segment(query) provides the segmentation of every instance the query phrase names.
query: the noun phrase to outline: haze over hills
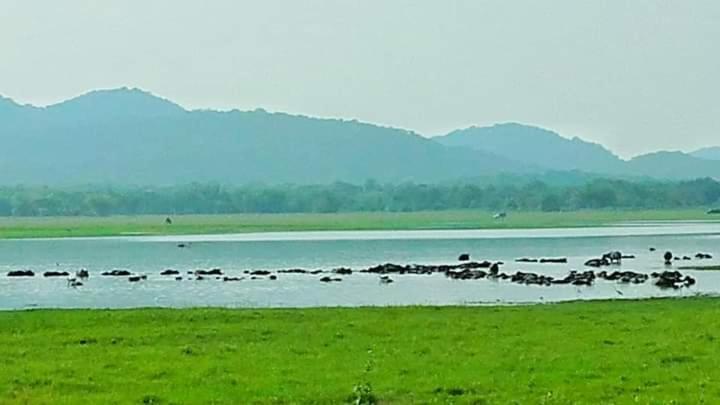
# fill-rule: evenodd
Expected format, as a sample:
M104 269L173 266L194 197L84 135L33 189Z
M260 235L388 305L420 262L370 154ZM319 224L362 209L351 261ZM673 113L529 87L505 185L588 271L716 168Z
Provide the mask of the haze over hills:
M577 138L567 139L552 131L541 128L514 123L507 123L486 127L474 127L454 131L446 135L434 138L437 142L450 146L468 147L476 150L488 152L511 159L530 163L540 167L561 171L576 170L604 173L622 173L622 163L621 159L600 145L587 142Z
M563 171L574 170L611 176L634 177L647 177L663 179L682 179L708 177L720 178L720 162L712 162L705 160L720 148L709 148L692 155L679 152L656 152L638 156L628 160L623 160L601 145L588 142L576 137L569 139L546 129L514 123L506 123L482 128L472 127L467 129L454 131L444 136L434 137L439 142L446 145L467 147L528 163L540 167Z
M689 154L697 158L705 159L710 160L720 160L720 147L708 147L697 150Z
M0 184L71 185L92 183L173 185L194 182L241 184L252 182L309 184L338 181L361 182L370 179L387 182L411 181L431 182L477 178L502 173L537 174L549 171L575 171L625 177L642 176L669 178L720 177L720 161L712 161L677 152L652 154L625 161L603 147L577 138L567 139L549 130L517 124L505 124L454 131L444 137L426 138L410 131L345 120L313 118L259 110L222 112L202 110L189 111L170 101L140 90L124 89L96 91L44 108L20 105L7 98L0 99Z

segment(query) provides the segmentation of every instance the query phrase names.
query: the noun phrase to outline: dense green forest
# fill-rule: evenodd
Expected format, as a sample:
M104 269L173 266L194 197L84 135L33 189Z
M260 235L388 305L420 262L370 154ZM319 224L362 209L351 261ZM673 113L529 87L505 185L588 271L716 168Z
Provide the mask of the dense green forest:
M540 181L476 184L459 183L445 184L381 184L372 180L360 185L344 183L310 186L291 185L277 186L253 185L234 187L211 184L191 184L183 186L144 188L90 187L75 189L59 189L21 186L0 188L0 216L44 216L168 214L261 213L380 211L410 211L456 209L523 210L561 211L584 209L653 209L695 207L708 207L720 205L720 182L710 179L702 179L680 182L633 181L594 179L581 184L567 185L553 185Z

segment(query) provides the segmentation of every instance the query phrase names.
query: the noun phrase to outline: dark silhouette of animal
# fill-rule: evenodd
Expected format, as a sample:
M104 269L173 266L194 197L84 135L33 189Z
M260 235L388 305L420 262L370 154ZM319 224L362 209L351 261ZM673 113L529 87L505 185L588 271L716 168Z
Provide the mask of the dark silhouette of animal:
M215 268L217 269L205 270L199 270L195 271L195 275L202 276L222 276L223 274L222 270Z
M77 280L79 279L75 278L68 278L67 282L68 286L68 287L75 288L80 287L78 286L83 286L83 283Z
M9 271L7 274L8 277L34 277L35 275L34 271L28 270L18 270L14 271Z
M43 272L43 277L66 277L70 275L68 272L64 271L59 272L57 271L49 271L44 273Z
M172 225L173 222L171 218L170 217L166 217L165 222L165 224L170 225Z
M569 259L565 258L541 258L539 262L544 264L545 263L567 263Z
M597 267L608 266L610 263L607 259L603 257L604 258L599 258L591 259L585 262L584 265L588 267Z
M656 278L655 285L661 288L665 289L667 288L678 289L682 287L690 287L696 283L695 279L689 276L683 276L680 272L674 271L665 271L661 273L653 273L652 276Z
M470 259L470 255L466 253L462 253L464 254L460 254L458 258L458 261L469 261Z
M669 265L671 264L674 257L673 256L672 252L668 251L664 254L665 265Z
M123 276L131 276L131 272L126 270L113 270L111 271L102 273L102 276L113 276L118 277Z
M617 251L613 251L603 254L602 258L609 261L610 264L620 264L622 260L622 256L621 252Z
M79 279L85 279L89 278L89 274L88 270L84 269L82 269L76 272L76 277Z

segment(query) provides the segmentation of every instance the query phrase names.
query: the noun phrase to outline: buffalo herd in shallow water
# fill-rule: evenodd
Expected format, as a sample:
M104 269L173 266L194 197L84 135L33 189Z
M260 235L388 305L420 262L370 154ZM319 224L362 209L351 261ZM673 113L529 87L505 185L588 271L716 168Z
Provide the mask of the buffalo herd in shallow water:
M374 274L378 275L380 284L389 284L394 282L390 275L420 275L443 274L448 278L454 280L506 280L517 284L543 286L561 285L590 286L598 279L626 284L641 284L651 280L656 287L676 289L693 286L697 282L691 276L668 270L646 274L629 271L597 271L591 270L581 271L571 270L566 276L559 278L530 272L518 271L509 275L499 270L504 263L484 261L480 262L470 261L469 253L463 253L457 259L462 263L449 265L403 265L387 263L355 271L359 273ZM266 270L244 271L245 277L234 277L226 276L221 269L217 269L188 271L186 279L199 281L214 278L226 282L241 281L247 278L254 280L262 279L277 280L277 274L302 274L315 275L327 273L318 280L323 283L342 282L341 276L350 276L354 272L351 268L341 267L330 271L297 269L286 269L273 272ZM621 265L623 260L634 259L635 255L624 255L618 251L613 251L588 260L583 264L587 267L597 268ZM82 281L89 277L89 272L83 268L72 275L66 271L45 271L42 277L67 277L68 285L72 287L84 286ZM136 283L147 279L147 275L133 273L127 270L112 270L100 273L106 277L125 277L129 282ZM567 258L520 258L515 261L521 263L558 264L568 263ZM666 266L671 266L674 260L692 260L689 256L677 257L668 251L663 256ZM14 270L7 273L7 277L34 277L35 273L30 270ZM167 269L160 272L163 277L174 276L177 281L185 280L179 270ZM699 260L712 259L712 255L705 253L696 253L695 258Z

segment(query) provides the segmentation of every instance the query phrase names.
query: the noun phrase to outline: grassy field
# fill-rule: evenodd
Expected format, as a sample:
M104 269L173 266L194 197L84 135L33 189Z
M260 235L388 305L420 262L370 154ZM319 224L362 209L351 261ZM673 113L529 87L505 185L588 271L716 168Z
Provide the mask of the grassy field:
M357 399L374 399L382 403L455 403L546 404L587 403L699 404L720 402L720 322L720 300L704 298L670 300L588 302L516 307L430 307L290 310L152 309L117 311L103 310L0 312L0 404L125 404L349 403Z
M0 238L66 237L81 236L110 236L136 234L158 235L169 234L208 234L254 232L328 230L453 229L532 228L602 226L625 221L696 220L720 219L706 214L702 209L682 210L632 211L586 211L549 213L545 212L522 212L512 213L504 220L494 220L490 212L473 210L400 213L282 214L195 215L183 216L173 216L173 225L164 224L165 216L101 217L0 218Z

